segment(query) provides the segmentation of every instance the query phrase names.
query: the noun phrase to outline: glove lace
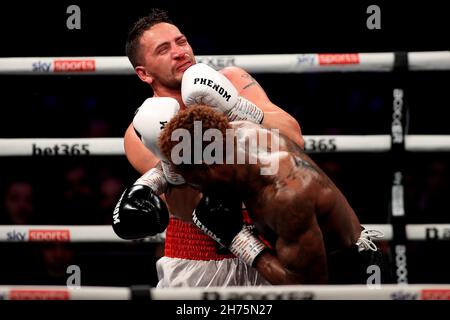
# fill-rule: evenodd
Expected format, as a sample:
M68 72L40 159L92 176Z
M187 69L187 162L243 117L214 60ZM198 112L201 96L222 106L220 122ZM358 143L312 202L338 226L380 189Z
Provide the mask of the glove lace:
M372 239L373 238L377 239L380 238L384 237L384 235L381 231L373 229L366 229L361 232L360 238L357 240L356 244L358 247L358 252L370 250L374 252L378 250L377 246L375 244Z

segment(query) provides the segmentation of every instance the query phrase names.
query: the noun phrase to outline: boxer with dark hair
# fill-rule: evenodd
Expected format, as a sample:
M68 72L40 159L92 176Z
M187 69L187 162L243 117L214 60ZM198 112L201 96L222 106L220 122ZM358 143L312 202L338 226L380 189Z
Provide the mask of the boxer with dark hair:
M228 67L218 72L205 65L197 64L193 51L186 37L170 19L166 11L155 9L148 15L138 20L129 33L126 46L127 55L138 77L153 89L153 97L147 99L137 111L132 123L125 133L124 144L126 155L133 167L143 175L134 185L126 190L114 210L113 227L116 234L125 239L137 239L163 231L167 226L164 257L157 261L158 287L194 286L260 285L268 283L254 269L247 266L228 251L223 249L213 240L205 235L192 224L192 213L202 197L201 193L184 183L184 179L173 171L169 162L163 158L157 146L158 135L164 125L168 121L180 110L203 99L220 102L220 111L232 119L244 119L256 122L268 127L275 127L295 141L303 145L300 127L294 118L271 102L262 88L247 72L238 67ZM190 83L195 78L185 78L184 73L189 69L192 76L203 78L197 83ZM218 94L211 86L204 87L205 79L207 84L215 83L215 89L228 92L225 97ZM170 212L170 218L166 215Z
M188 184L197 188L204 194L193 215L193 221L199 228L249 265L253 266L272 284L366 283L370 275L366 272L370 265L379 265L383 281L388 281L384 276L385 268L381 253L371 239L382 235L375 230L365 230L344 195L328 177L300 147L284 135L247 121L232 122L209 106L199 105L180 112L167 123L159 139L159 146L165 158L170 159ZM194 158L204 157L209 147L206 139L195 132L200 125L203 133L215 129L215 154L223 154L222 158L209 159L193 162ZM245 204L255 229L245 223L241 211L241 201ZM189 143L178 140L180 129L190 133ZM263 170L268 160L272 163L277 162L275 171L268 173ZM241 152L245 155L244 159L256 158L254 162L236 162ZM180 154L172 150L182 150L184 162L174 158ZM269 242L265 244L256 234L260 235ZM231 136L232 145L225 143ZM193 136L203 140L195 142ZM229 135L220 139L220 134ZM221 147L226 149L219 152Z

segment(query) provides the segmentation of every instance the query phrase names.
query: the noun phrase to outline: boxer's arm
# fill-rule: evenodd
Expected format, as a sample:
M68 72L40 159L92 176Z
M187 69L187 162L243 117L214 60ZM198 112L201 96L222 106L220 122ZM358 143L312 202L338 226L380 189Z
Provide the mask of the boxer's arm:
M327 282L327 273L326 254L321 231L314 216L310 218L310 222L304 221L305 225L300 226L295 237L288 236L281 231L276 244L276 256L267 251L264 252L257 257L254 264L257 269L261 274L265 278L271 283L275 285L300 284L319 284Z
M159 160L148 148L146 148L140 139L137 135L131 123L126 132L124 138L124 147L127 159L134 168L141 174L143 174L153 167L155 167Z
M147 148L144 145L136 133L133 127L132 122L127 129L124 136L124 148L126 156L129 162L133 167L136 170L141 174L145 173L152 168L156 167L156 166L160 160ZM166 201L164 194L159 195L163 201Z
M222 73L231 81L238 91L239 95L249 100L259 107L264 113L264 117L262 125L268 128L274 128L279 129L281 133L285 135L304 148L304 141L299 123L295 119L285 111L271 102L264 90L252 76L244 70L238 67L228 67L219 71Z
M191 188L187 185L177 186L170 185L170 187L165 194L161 194L160 197L167 205L169 207L170 211L176 213L177 217L186 221L190 222L192 219L191 215L192 211L196 206L201 197L198 191ZM127 158L130 163L139 173L143 174L152 168L154 168L160 160L148 149L143 144L139 137L137 135L131 123L126 132L124 138L124 146Z
M312 283L327 283L326 254L320 229L315 221L315 217L310 218L313 224L308 224L308 220L301 217L290 215L291 219L286 219L286 215L279 216L282 221L276 221L278 238L275 248L276 252L272 254L265 245L243 221L241 210L241 203L236 199L213 193L204 196L192 214L193 223L201 230L219 243L247 264L256 268L264 278L274 285L303 284Z

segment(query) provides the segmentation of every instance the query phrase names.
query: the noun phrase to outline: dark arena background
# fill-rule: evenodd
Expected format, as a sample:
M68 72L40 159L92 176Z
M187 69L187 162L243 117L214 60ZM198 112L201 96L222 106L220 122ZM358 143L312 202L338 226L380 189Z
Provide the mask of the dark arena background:
M395 283L426 284L449 284L450 196L450 92L449 12L437 2L319 1L274 1L268 2L234 1L68 1L13 2L0 5L0 224L0 286L25 285L66 285L69 275L67 267L73 264L81 269L81 286L102 286L127 287L134 285L155 286L157 282L155 262L163 253L163 244L149 241L118 241L110 229L113 209L123 190L139 177L122 152L111 154L95 153L94 138L116 138L114 145L120 147L124 133L141 103L153 93L133 72L112 73L54 73L46 58L85 57L94 59L111 56L125 58L125 41L128 30L135 21L155 7L166 9L188 39L196 55L210 57L204 61L218 68L235 63L240 55L292 54L300 67L319 54L346 54L329 56L336 61L330 64L346 69L331 72L324 67L305 72L270 69L266 62L249 71L265 90L271 100L298 120L306 140L306 150L331 178L347 197L363 224L384 225L390 232L391 240L379 242L384 254L391 260ZM346 70L348 64L364 64L358 53L390 53L389 70ZM430 69L411 70L412 59L408 52L441 52L444 58L436 62L431 55ZM74 227L100 227L112 239L85 241ZM63 241L30 241L34 226L55 226L59 233L49 231L50 238ZM81 11L81 28L69 30L66 24L69 5L78 5ZM379 29L369 29L367 7L378 4L381 14ZM431 135L415 150L410 150L404 140L410 135ZM12 64L3 58L33 58L28 71L18 72L12 65L25 69L27 64ZM342 137L359 136L354 149L345 150ZM62 138L47 145L40 144L42 138ZM367 142L363 137L377 135L378 142ZM394 97L394 89L402 90L401 101ZM388 146L375 151L379 141L386 142ZM419 225L416 234L409 228Z

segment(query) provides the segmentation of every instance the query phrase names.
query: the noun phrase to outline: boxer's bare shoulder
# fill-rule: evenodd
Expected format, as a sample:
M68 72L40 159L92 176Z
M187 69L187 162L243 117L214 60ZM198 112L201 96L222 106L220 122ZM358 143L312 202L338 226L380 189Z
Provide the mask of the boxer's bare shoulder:
M252 87L258 87L262 89L259 84L248 72L243 69L239 67L233 66L223 68L220 72L226 76L233 84L237 89L240 96L244 91Z

